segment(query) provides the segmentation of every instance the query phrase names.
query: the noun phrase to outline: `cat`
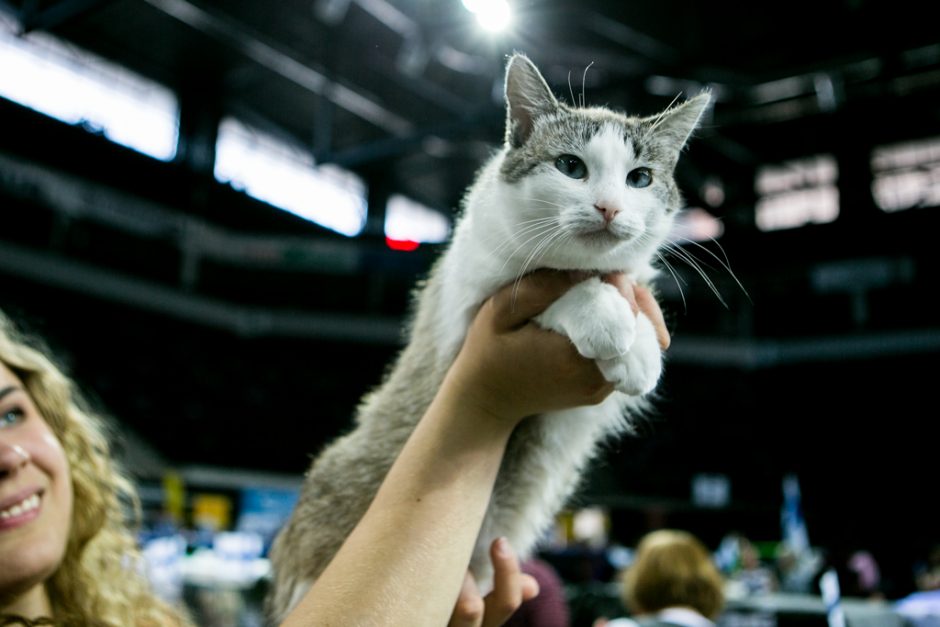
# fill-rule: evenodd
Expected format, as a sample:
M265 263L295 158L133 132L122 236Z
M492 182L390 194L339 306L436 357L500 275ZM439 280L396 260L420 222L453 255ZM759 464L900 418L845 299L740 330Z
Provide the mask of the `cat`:
M605 107L575 107L559 102L532 61L518 52L507 61L505 83L507 118L503 147L483 166L464 198L450 243L413 294L413 315L408 342L381 383L358 405L355 429L329 445L313 461L293 513L276 538L270 553L274 577L267 604L269 614L279 622L306 592L366 510L385 475L432 398L460 348L469 325L482 302L499 288L537 267L581 271L588 275L535 319L541 326L566 334L583 356L595 359L604 376L616 389L602 404L533 416L520 423L511 437L470 565L482 590L489 588L492 572L487 550L493 538L504 535L521 556L527 556L575 489L601 442L629 430L630 418L643 414L663 369L662 355L652 323L643 314L636 315L616 288L598 278L601 273L625 272L634 280L648 285L657 275L655 261L683 201L672 176L680 153L710 102L708 91L649 118L630 117Z

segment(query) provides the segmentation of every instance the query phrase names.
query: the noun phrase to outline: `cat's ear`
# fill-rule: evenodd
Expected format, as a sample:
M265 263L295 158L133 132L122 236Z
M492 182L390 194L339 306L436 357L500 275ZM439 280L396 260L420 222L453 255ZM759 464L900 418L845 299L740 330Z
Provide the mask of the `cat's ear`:
M670 108L661 113L645 120L650 126L650 131L660 138L665 140L677 153L681 150L694 130L699 124L703 115L711 103L711 95L709 91L704 91L698 95L679 105Z
M515 148L522 146L531 134L536 117L556 111L559 105L550 88L536 67L525 55L516 53L509 60L506 72L505 94L507 106L506 143Z

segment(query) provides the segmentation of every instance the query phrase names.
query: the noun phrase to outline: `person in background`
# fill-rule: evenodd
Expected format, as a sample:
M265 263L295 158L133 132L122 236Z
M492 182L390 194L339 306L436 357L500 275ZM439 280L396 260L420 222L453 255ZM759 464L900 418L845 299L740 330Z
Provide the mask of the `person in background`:
M495 540L491 552L495 574L493 591L483 598L467 574L469 558L510 432L523 417L553 409L600 402L613 390L592 361L579 356L569 340L530 322L578 280L574 275L543 270L506 287L484 303L441 390L396 461L370 507L345 544L284 625L449 625L453 627L498 627L524 602L539 593L536 579L524 573L506 540ZM0 565L0 625L39 625L122 627L191 626L186 610L170 606L155 595L145 579L134 531L141 512L134 486L112 460L104 418L89 409L78 390L35 339L26 340L0 312ZM669 341L661 313L649 291L610 278L637 311L644 311L658 328L663 349ZM389 534L389 528L406 529L409 533Z
M927 552L925 558L914 566L915 585L918 590L923 591L927 591L940 590L940 543L932 545Z
M553 566L544 560L537 557L533 557L521 563L522 572L533 577L538 585L539 593L536 597L523 603L505 624L505 627L569 627L571 621L570 612L563 581Z
M845 565L846 569L842 593L843 597L856 597L871 600L884 600L885 596L882 587L881 571L878 563L873 554L866 550L860 549L852 553L848 558Z
M664 529L651 532L644 536L638 545L633 563L625 570L622 586L622 600L631 613L632 618L620 618L609 621L600 618L593 627L714 627L714 623L724 606L724 581L709 552L699 539L686 531Z
M737 536L739 562L736 569L730 574L730 580L734 587L746 596L764 595L776 592L779 588L779 583L774 569L764 564L757 546L746 536L739 534Z

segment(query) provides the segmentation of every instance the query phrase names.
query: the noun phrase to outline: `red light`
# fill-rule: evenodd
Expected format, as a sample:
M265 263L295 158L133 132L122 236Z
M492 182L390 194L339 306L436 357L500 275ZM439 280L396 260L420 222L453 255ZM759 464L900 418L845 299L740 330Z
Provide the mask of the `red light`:
M419 243L412 240L399 240L386 237L385 241L388 247L393 250L402 251L414 251L419 247Z

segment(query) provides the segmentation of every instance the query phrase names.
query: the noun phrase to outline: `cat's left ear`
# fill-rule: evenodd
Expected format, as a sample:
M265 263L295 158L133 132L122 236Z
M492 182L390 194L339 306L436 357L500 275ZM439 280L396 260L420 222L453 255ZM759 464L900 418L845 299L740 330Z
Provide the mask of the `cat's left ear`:
M666 140L670 146L678 153L683 147L694 130L699 124L703 115L711 103L711 93L706 90L685 102L646 120L650 125L650 131L658 137Z
M522 146L528 139L534 127L534 120L539 116L556 111L559 105L550 88L534 64L524 54L514 54L507 64L505 91L507 106L506 143L515 148Z

